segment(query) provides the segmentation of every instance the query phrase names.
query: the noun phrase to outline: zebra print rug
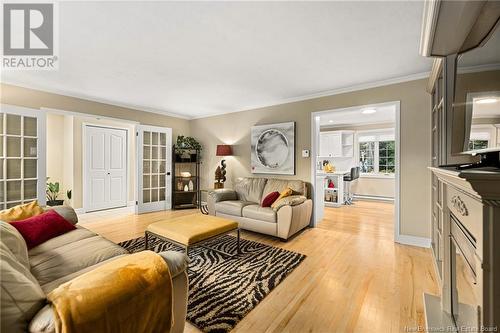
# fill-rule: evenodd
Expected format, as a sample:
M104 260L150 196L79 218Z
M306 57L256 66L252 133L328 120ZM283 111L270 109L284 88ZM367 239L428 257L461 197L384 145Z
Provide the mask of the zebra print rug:
M189 279L189 290L187 320L205 332L228 332L292 271L305 259L305 255L252 241L241 239L240 247L243 254L236 256L226 255L210 249L215 249L227 253L236 253L236 237L225 235L207 242L200 246L190 249L189 256L190 262L188 271ZM183 251L180 247L156 238L150 238L148 246L156 252L171 250ZM144 250L144 237L118 243L132 253Z

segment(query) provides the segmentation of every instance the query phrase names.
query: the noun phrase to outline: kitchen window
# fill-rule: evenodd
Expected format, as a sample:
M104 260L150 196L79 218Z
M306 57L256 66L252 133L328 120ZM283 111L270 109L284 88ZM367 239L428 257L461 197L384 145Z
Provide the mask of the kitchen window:
M395 141L394 134L390 133L376 134L378 133L367 133L365 134L359 134L358 139L358 152L360 171L362 174L371 175L383 174L393 176L395 172Z

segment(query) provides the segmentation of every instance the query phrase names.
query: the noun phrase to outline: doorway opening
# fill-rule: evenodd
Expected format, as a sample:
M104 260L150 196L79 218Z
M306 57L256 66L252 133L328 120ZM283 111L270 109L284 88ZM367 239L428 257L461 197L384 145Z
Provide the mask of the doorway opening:
M375 211L376 203L394 206L394 238L396 242L399 238L400 202L400 101L390 102L316 112L311 114L312 134L311 182L314 189L314 197L313 222L315 226L327 215L341 212L336 210L354 212L362 207L371 207ZM374 203L370 205L363 205L368 201Z

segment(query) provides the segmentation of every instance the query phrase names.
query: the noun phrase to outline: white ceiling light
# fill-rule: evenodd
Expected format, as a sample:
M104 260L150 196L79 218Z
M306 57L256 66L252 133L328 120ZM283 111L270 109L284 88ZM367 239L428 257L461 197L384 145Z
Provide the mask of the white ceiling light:
M335 122L332 120L327 121L330 123L331 123Z
M362 111L362 114L371 114L376 113L376 109L366 109Z
M490 104L495 103L499 100L496 98L481 98L483 99L479 99L475 102L478 104Z

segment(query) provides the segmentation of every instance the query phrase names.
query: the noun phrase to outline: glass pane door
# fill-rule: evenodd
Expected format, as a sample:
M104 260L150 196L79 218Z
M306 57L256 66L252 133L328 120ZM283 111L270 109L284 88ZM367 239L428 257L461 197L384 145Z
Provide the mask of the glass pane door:
M170 161L169 157L170 153L171 135L170 129L150 126L140 126L138 133L139 139L139 158L140 164L138 169L140 174L138 178L140 188L138 210L140 212L152 211L166 209L170 209Z
M45 184L44 179L39 178L39 169L41 161L44 161L44 156L40 156L40 135L39 131L40 125L40 121L35 113L33 116L25 114L25 112L13 113L1 111L0 116L0 209L6 209L22 203L27 203L34 200L40 200L43 205L45 201L43 194L40 199L40 188Z

